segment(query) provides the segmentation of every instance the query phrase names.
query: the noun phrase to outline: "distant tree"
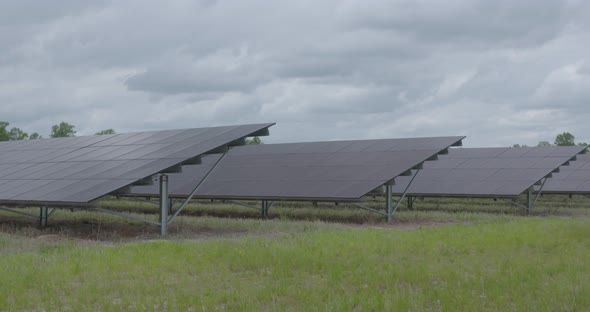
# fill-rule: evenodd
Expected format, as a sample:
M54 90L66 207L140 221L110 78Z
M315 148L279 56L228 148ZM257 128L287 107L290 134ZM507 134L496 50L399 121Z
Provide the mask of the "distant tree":
M7 131L7 127L11 124L9 123L4 121L0 121L0 141L7 141L10 139L10 135L8 129Z
M109 129L102 130L94 134L97 135L105 135L114 134L116 133L114 129L111 128Z
M256 145L263 144L262 140L257 136L254 137L250 139L248 137L246 140L246 144L249 145Z
M52 131L50 135L51 138L70 137L71 137L75 136L76 132L74 129L76 127L66 122L62 122L58 125L53 125L52 127Z
M552 144L550 142L546 141L540 141L537 146L542 147L552 146Z
M9 132L9 140L24 140L28 138L29 137L28 133L25 132L19 128L13 127Z
M10 124L9 122L0 121L0 141L16 140L35 139L42 138L38 133L34 133L29 136L29 135L20 128L14 127L9 130L6 130Z
M520 145L522 144L515 144L512 146L516 148L523 147L527 147L527 145L525 144Z
M568 132L564 132L564 133L556 135L555 142L554 144L558 146L574 146L575 144L575 136Z
M39 133L36 132L32 133L29 137L29 139L41 139L42 137Z

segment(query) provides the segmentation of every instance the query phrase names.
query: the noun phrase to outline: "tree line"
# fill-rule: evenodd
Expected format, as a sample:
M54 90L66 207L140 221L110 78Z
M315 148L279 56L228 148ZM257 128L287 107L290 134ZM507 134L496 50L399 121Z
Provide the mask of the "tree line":
M13 141L18 140L39 139L43 138L39 133L35 132L29 134L21 129L17 127L13 127L9 129L10 123L5 121L0 121L0 141ZM70 137L74 137L77 132L74 125L66 122L62 122L52 126L51 131L49 137L51 138ZM99 135L114 134L116 133L114 129L105 129L94 134Z
M8 141L34 139L41 139L42 137L39 133L35 132L29 134L16 126L9 129L10 123L5 121L0 121L0 141ZM586 146L590 147L588 143L584 142L576 143L574 135L568 132L565 132L557 135L553 143L546 141L540 141L536 146ZM69 123L63 121L58 124L52 126L49 138L74 137L76 134L75 126ZM246 139L246 144L250 145L263 144L262 140L258 136ZM95 135L103 135L114 134L117 132L114 129L110 128L95 133ZM515 144L512 147L527 147L527 145Z
M16 126L9 129L10 123L5 121L0 121L0 141L8 141L34 139L41 139L42 137L39 133L35 132L29 134ZM568 132L565 132L557 135L552 145L549 141L540 141L536 146L586 146L590 147L588 143L584 142L576 143L574 135ZM70 137L74 137L77 133L74 125L62 121L62 122L51 127L50 138ZM250 145L263 144L262 140L258 136L246 139L246 144ZM95 133L95 135L103 135L114 134L117 132L114 129L110 128ZM515 144L512 147L527 147L527 145Z
M541 141L536 145L539 146L583 146L590 147L588 143L584 142L582 142L576 143L574 135L568 132L563 132L565 133L558 134L555 138L553 143L552 143L548 141ZM514 144L513 147L527 147L527 145Z

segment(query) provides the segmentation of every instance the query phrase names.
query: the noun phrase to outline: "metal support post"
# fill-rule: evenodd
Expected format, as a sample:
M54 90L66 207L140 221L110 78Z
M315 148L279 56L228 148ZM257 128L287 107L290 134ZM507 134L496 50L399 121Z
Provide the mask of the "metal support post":
M160 220L161 236L164 237L167 235L168 223L169 202L168 185L168 176L165 174L161 174L160 177Z
M392 220L393 209L392 200L392 185L386 185L386 205L387 217L387 221L389 224Z
M40 226L43 227L47 226L48 220L48 208L47 206L44 206L40 207Z
M407 200L408 200L407 206L409 210L413 210L413 200L412 196L407 196Z
M268 218L268 209L269 207L268 202L267 200L263 200L262 203L262 218Z
M533 197L533 190L528 190L526 194L526 198L527 206L526 205L528 212L532 212L530 211L533 210L533 204L534 206Z

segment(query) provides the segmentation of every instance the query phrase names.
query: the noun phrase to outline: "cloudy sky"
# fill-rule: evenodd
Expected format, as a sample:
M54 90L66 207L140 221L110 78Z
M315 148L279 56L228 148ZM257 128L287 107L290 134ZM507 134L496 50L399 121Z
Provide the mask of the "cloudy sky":
M568 131L576 135L577 141L590 141L590 1L489 0L441 1L316 0L288 1L144 1L52 1L17 0L0 2L0 119L29 132L37 131L46 137L52 125L64 120L75 125L80 136L110 127L120 132L266 122L278 122L264 142L276 142L451 135L466 135L465 146L505 146L517 143L533 145L542 140L552 141L557 133Z

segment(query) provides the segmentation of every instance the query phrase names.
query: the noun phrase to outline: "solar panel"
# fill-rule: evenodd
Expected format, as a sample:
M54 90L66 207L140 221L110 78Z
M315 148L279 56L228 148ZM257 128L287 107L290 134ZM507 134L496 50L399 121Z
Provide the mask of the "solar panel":
M198 166L185 166L182 173L169 175L170 195L186 196L202 181L195 196L200 198L281 199L350 200L357 199L404 173L451 146L459 146L463 137L437 137L435 138L423 138L368 140L275 144L254 145L233 147L224 156L211 156L203 157L203 164ZM138 195L157 194L157 188L153 186L134 186L131 193ZM203 170L208 166L209 170Z
M408 195L433 196L482 196L487 197L516 196L522 193L576 156L585 150L581 147L520 147L518 148L468 148L450 149L448 155L441 156L439 160L426 162L424 168L418 174L408 189ZM399 177L393 187L393 193L402 194L410 182L410 177ZM552 179L548 179L545 188L549 185ZM587 179L590 180L590 171ZM443 167L445 171L441 173Z
M590 194L590 153L576 156L576 160L570 162L569 166L561 167L559 172L553 174L551 178L547 180L547 181L543 188L543 193L554 193L573 194L575 193Z
M244 125L117 134L111 135L0 142L0 203L66 203L70 202L85 203L106 195L158 173L188 162L204 154L226 145L231 145L248 136L259 135L266 135L271 124Z

